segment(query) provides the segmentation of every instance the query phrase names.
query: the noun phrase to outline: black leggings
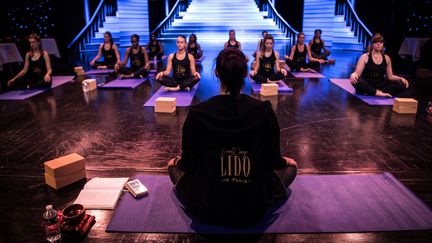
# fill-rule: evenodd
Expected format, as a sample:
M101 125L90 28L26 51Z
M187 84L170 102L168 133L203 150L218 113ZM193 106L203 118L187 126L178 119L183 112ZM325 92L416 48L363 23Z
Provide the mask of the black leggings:
M324 53L326 52L322 53L319 53L311 52L312 57L319 59L328 60L327 58L330 54L330 52Z
M97 61L99 62L95 62L95 64L91 67L96 68L100 66L107 66L108 69L114 69L115 67L116 61L113 63L103 61L101 62Z
M52 82L52 77L51 80L49 82L45 82L44 78L36 78L28 77L24 76L16 80L11 84L10 89L28 89L26 88L32 89L51 88Z
M358 94L364 94L372 96L375 96L376 92L377 88L378 89L385 93L389 93L393 96L405 90L406 88L402 82L401 81L397 81L385 79L381 80L373 80L361 78L359 78L356 84L352 85L355 87L357 95Z
M164 86L169 87L175 87L180 86L180 89L183 90L188 87L188 88L192 89L192 88L195 84L199 82L199 79L193 76L190 76L186 78L181 80L176 81L174 78L168 77L163 77L162 79L158 80L157 81Z
M282 73L280 72L276 73L274 73L268 76L269 75L263 75L258 73L255 75L250 77L257 83L267 83L267 79L272 80L270 81L275 81L284 79L284 77Z
M294 180L297 174L297 167L292 165L288 165L283 169L278 171L274 171L274 175L276 175L276 176L272 178L272 183L276 183L275 187L280 187L280 185L283 185L284 189L289 187L290 185ZM179 169L178 169L176 165L173 165L168 167L168 172L170 179L174 185L176 185L180 179L185 173L185 172ZM280 193L282 198L285 194L285 191L281 192Z
M143 67L139 68L140 69L129 67L129 68L122 66L121 66L118 71L118 73L126 75L130 75L133 74L133 78L140 78L140 76L146 77L148 75L148 71Z
M315 68L319 66L319 62L311 62L307 63L305 62L301 62L289 60L286 61L286 62L288 66L289 66L292 71L300 71L301 68L305 69L308 68Z

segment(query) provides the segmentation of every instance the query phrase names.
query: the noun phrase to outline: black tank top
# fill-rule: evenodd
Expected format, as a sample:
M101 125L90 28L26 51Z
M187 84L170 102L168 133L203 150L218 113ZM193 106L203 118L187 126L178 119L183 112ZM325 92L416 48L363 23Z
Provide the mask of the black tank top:
M37 60L33 61L31 57L29 55L29 66L27 75L34 78L42 78L46 75L47 71L46 64L44 57L44 52L41 52L40 56Z
M370 51L368 61L365 66L365 67L361 76L366 79L374 79L383 80L386 73L387 64L386 61L385 56L382 52L381 54L383 58L382 62L379 65L374 63L372 55L372 51L371 53Z
M110 45L110 49L109 50L105 50L105 44L103 44L102 49L102 53L104 57L104 62L109 65L113 65L117 62L117 58L114 51L112 47L113 46L112 42Z
M319 39L319 43L317 43L316 44L315 39L313 39L311 47L311 51L315 53L320 54L323 47L323 43L321 39Z
M229 40L228 43L227 47L238 48L239 48L238 41L236 41L235 45L231 45L231 43Z
M193 48L188 45L187 52L194 56L197 54L199 47L200 46L196 43L195 42L195 47Z
M300 62L305 63L306 61L306 55L307 51L306 49L306 45L304 45L304 49L302 53L301 51L300 53L298 45L296 43L296 49L294 55L294 61L296 62Z
M132 68L140 68L144 66L145 65L145 61L144 56L142 52L142 48L143 47L139 46L139 50L135 55L133 52L133 48L131 47L128 55L130 59L131 67Z
M157 55L160 51L159 41L156 41L155 43L151 41L147 46L147 47L149 51L149 57L152 58Z
M262 75L269 76L274 73L274 66L276 59L276 57L274 51L272 51L272 54L268 57L267 57L263 54L260 58L260 66L258 72L258 73Z
M175 80L181 80L191 76L190 62L188 57L188 53L186 51L185 58L182 60L178 60L175 52L172 60L173 72L173 76Z

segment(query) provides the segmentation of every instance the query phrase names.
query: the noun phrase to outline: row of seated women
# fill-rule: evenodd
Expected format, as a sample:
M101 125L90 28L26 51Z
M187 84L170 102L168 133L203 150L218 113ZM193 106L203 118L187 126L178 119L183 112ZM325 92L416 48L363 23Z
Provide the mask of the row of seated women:
M384 39L380 34L376 34L372 39L371 51L361 56L357 64L356 70L351 74L350 79L357 92L361 94L381 96L393 96L405 90L409 85L407 80L393 74L390 57L384 54ZM147 48L139 45L139 35L131 36L132 47L127 48L123 62L119 62L118 48L112 41L111 33L107 32L104 36L104 43L100 45L98 55L92 60L91 65L97 65L96 61L103 54L106 67L113 65L124 78L134 78L146 76L149 70L149 57L155 57L160 59L163 52L163 47L154 34ZM179 36L176 41L177 51L168 56L166 70L157 74L156 79L170 91L189 90L199 81L200 76L195 67L195 57L202 57L202 49L196 41L196 36L192 34L189 39L189 45L184 36ZM48 53L41 49L40 39L35 33L28 37L31 49L25 56L24 68L13 78L8 81L8 86L15 88L46 88L51 86L52 80L51 75L52 71ZM280 68L279 62L280 56L278 52L273 50L274 38L266 34L263 40L259 43L260 49L256 53L256 64L250 75L257 83L278 82L287 76L287 70ZM290 55L285 57L287 63L291 69L299 69L305 71L311 67L305 66L307 56L310 62L325 63L323 57L313 57L309 46L304 43L304 34L300 33L297 39L297 43L292 47ZM224 48L237 48L241 50L241 43L235 39L235 33L232 29L229 34L229 40L225 43ZM125 67L130 58L130 67ZM172 70L173 76L168 77ZM146 53L148 48L151 53ZM320 30L315 33L320 34Z
M409 82L405 78L394 75L392 68L390 56L384 54L384 39L381 34L377 33L372 37L370 51L362 55L359 59L355 70L350 76L351 83L359 94L374 96L392 97L404 91L409 86ZM285 55L286 62L291 70L298 71L311 71L313 67L327 62L327 57L330 53L325 47L325 42L320 39L321 30L315 30L315 36L307 46L304 42L305 37L303 33L299 33L296 44L292 46L290 55ZM274 38L263 31L263 39L259 41L258 45L259 49L254 55L256 59L254 67L250 74L254 81L259 83L278 82L287 76L287 70L280 68L279 63L280 56L278 52L273 50ZM235 31L230 32L230 39L225 46L240 47L240 43L235 40ZM231 39L238 43L234 44ZM309 63L305 62L308 57Z

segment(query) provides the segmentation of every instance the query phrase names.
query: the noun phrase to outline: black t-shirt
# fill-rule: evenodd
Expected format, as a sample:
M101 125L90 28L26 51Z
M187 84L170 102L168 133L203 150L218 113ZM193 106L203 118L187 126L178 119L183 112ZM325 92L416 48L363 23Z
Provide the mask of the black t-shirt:
M176 185L177 191L182 195L192 195L193 199L186 206L187 210L192 214L206 221L227 224L250 224L260 219L274 202L275 187L272 183L273 170L279 170L285 167L286 163L280 153L280 132L277 119L269 101L263 102L246 95L239 95L235 98L227 95L214 96L207 101L191 107L183 128L182 149L182 158L177 165L185 174Z

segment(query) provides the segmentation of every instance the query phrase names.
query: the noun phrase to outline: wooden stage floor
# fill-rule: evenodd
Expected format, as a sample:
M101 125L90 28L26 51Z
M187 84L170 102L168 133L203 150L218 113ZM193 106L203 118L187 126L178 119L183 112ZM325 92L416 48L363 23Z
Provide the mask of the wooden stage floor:
M165 166L168 159L180 153L182 125L188 112L188 108L179 107L175 116L154 114L152 107L142 106L161 85L149 80L133 90L101 90L88 94L82 94L80 79L24 101L0 101L0 182L2 194L0 202L0 242L44 242L40 227L45 204L52 204L59 209L73 202L82 187L83 182L58 191L53 190L45 186L43 162L73 152L83 155L86 159L87 178L104 177L133 176L137 174L166 174ZM400 115L393 112L390 106L369 106L330 82L328 78L344 78L350 76L360 52L335 51L336 64L323 66L321 70L326 78L316 79L287 79L286 83L295 89L293 93L279 95L271 100L279 120L281 131L281 154L294 158L298 161L300 174L354 174L391 172L427 204L432 206L432 115L428 115L425 109L432 96L423 89L416 89L414 83L407 94L419 100L418 115ZM355 242L432 241L432 231L396 232L366 232L339 234L293 234L229 235L106 233L105 230L113 211L91 210L91 214L95 215L97 222L85 241L94 242L140 242L144 241L221 242L263 242L278 241L309 242L318 241ZM206 58L201 70L202 80L193 103L201 102L218 93L218 83L213 74L213 61L218 48L207 48L205 52ZM246 85L245 92L259 98L250 92L250 86ZM172 51L173 45L167 44L167 49Z

